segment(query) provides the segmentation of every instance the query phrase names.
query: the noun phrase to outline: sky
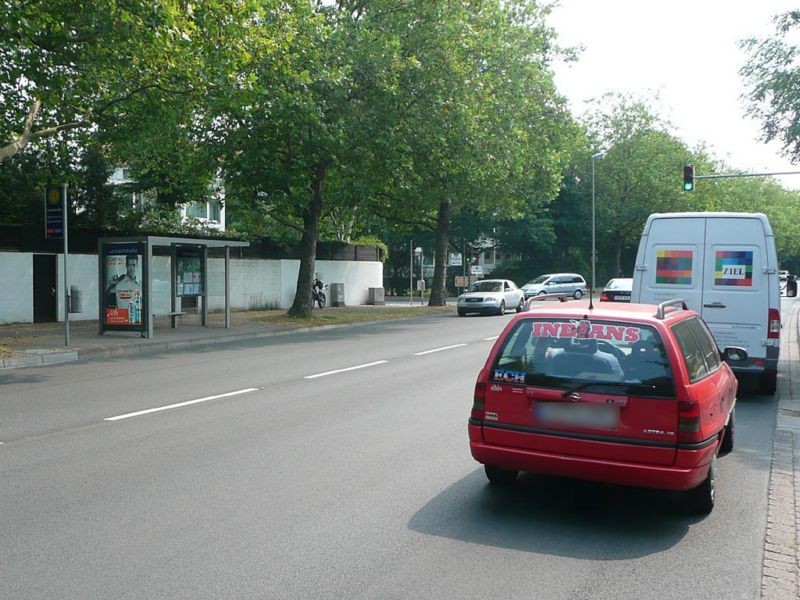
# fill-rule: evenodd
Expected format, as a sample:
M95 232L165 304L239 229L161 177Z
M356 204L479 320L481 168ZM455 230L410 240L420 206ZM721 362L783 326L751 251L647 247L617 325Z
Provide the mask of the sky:
M772 0L560 0L547 21L557 32L560 45L585 47L576 63L555 65L555 80L559 91L568 98L573 114L579 115L586 110L585 101L608 92L620 92L647 99L658 98L653 104L656 112L674 125L672 133L693 148L701 142L713 156L744 172L773 172L800 171L800 164L794 165L781 156L780 145L775 143L768 145L760 141L760 123L744 116L745 104L740 97L746 90L739 72L747 57L737 44L741 39L771 35L774 30L772 16L800 7L799 1ZM800 174L776 177L784 187L800 191Z

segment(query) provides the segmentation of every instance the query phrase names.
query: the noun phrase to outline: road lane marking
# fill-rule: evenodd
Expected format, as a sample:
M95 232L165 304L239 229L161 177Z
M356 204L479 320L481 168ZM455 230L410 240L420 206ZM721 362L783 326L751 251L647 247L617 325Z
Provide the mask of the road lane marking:
M499 335L491 337L485 338L484 337L483 341L493 341L499 338Z
M468 345L465 343L460 343L462 344L457 344L449 346L428 350L420 352L414 353L415 356L420 356L432 353L438 352L455 348L462 347Z
M139 411L107 418L103 419L106 421L115 421L143 415L172 409L191 405L207 401L234 396L251 392L256 391L261 388L248 388L240 390L202 398L183 402Z
M313 379L329 375L365 368L381 364L388 363L387 359L373 362L355 366L330 371L311 375L303 377L305 379Z

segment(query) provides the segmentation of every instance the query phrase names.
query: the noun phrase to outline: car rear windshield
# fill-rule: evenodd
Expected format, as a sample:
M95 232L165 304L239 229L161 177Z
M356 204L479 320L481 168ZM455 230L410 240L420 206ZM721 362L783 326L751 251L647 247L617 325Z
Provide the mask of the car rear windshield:
M674 396L673 376L659 333L649 326L611 321L585 320L531 319L520 320L506 340L497 356L491 375L491 380L567 390L588 389L602 393L669 398Z

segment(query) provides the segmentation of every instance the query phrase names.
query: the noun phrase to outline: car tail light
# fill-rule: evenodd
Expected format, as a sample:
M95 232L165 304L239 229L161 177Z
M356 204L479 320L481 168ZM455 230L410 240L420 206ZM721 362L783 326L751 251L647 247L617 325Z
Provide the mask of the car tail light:
M781 327L779 310L775 309L769 309L768 316L768 338L775 339L780 338L780 331Z
M698 403L693 401L678 401L678 442L689 442L702 441L698 439L700 432L700 415Z
M473 403L471 414L472 419L484 420L485 397L486 389L486 384L479 378L475 385Z
M609 299L609 298L606 293L601 293L600 297L600 301L608 301Z

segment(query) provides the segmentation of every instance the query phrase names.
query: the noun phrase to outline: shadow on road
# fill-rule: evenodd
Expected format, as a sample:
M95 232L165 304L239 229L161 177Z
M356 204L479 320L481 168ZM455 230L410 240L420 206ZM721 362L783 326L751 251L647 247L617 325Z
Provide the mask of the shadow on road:
M683 514L679 495L661 491L630 488L527 474L521 475L516 484L508 488L496 488L487 484L481 467L442 492L419 510L411 519L408 526L412 531L484 545L536 553L592 560L624 560L659 553L677 544L686 534L690 525L701 519Z

